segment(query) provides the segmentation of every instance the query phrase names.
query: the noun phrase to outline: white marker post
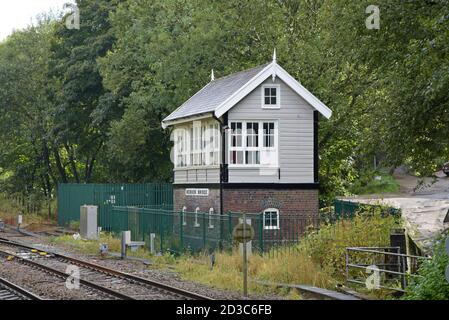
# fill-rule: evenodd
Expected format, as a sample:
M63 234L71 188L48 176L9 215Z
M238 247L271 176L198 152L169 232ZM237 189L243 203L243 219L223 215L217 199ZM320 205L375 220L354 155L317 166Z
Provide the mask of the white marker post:
M23 218L21 214L20 213L17 217L17 229L20 230L20 227L23 222Z

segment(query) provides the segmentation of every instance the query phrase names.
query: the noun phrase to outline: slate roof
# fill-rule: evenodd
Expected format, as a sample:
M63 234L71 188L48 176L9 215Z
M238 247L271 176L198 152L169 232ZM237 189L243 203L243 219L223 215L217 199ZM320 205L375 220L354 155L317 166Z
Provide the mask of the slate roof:
M163 122L176 120L177 119L196 115L205 113L214 112L216 108L225 101L267 66L269 64L265 64L260 66L223 77L210 82L163 120Z

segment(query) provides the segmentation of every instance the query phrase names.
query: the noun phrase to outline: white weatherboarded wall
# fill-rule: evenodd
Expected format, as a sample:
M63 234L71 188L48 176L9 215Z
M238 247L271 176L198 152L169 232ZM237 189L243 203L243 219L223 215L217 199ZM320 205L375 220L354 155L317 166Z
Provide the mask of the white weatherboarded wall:
M239 120L277 120L279 131L279 155L280 179L277 171L270 175L259 175L259 168L229 168L229 183L314 183L314 152L313 143L314 139L313 134L313 115L314 109L281 80L277 78L274 83L280 85L280 90L281 94L280 99L280 109L262 109L261 103L262 87L263 84L274 84L271 77L260 86L248 95L228 112L228 121ZM227 151L226 158L229 156Z

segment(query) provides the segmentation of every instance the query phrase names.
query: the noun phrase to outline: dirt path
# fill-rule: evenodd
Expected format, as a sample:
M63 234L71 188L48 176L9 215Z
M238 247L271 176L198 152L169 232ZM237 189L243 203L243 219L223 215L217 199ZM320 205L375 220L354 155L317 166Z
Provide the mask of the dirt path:
M400 186L400 192L393 194L375 195L351 197L349 200L362 203L380 203L392 206L401 209L405 228L412 239L426 252L431 248L433 239L442 232L449 228L449 223L443 221L449 213L449 179L443 172L436 172L436 178L428 178L422 179L409 175L394 175Z

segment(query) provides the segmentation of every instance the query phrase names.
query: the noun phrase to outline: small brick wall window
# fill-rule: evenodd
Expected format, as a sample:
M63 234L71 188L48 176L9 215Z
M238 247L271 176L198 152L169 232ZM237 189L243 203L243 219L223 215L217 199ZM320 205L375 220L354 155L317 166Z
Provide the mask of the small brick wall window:
M263 211L264 230L270 230L279 229L279 210L274 208L270 208Z

